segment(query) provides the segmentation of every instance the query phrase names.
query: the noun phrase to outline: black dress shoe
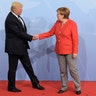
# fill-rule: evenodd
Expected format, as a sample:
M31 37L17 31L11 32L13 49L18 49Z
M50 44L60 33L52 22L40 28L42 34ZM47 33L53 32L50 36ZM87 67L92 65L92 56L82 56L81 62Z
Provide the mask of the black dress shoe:
M36 85L32 85L34 86L32 87L40 90L42 90L46 89L39 84Z
M61 89L57 92L60 94L67 91L67 88L63 90Z
M77 95L81 94L81 90L77 91L76 92Z
M64 90L59 90L58 93L60 94L64 92Z
M15 92L21 92L21 90L16 88L15 87L11 88L8 87L8 91Z

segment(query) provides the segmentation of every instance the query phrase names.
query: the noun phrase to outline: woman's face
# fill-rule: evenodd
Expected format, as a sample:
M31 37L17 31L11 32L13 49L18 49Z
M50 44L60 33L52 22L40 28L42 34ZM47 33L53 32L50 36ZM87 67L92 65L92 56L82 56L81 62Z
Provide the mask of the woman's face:
M64 19L64 15L61 15L59 10L57 13L57 19L61 21Z

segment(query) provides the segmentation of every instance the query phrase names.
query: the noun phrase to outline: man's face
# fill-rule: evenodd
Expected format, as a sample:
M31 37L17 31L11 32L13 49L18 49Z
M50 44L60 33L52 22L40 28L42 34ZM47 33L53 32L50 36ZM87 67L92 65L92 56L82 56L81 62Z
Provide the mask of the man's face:
M17 15L21 15L22 11L22 6L20 6L16 7L16 9L14 11L15 14Z
M21 15L22 11L22 7L18 7L17 10L17 14L20 15Z

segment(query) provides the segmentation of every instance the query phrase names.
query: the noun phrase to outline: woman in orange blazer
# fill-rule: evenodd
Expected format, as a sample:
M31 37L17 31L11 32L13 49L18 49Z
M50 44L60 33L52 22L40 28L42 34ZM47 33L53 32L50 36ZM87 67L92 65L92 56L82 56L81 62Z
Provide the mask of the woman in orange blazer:
M78 52L78 33L77 26L75 22L73 20L69 19L70 11L69 9L65 7L62 7L57 9L57 17L58 19L54 25L49 32L46 32L41 34L35 35L35 38L38 39L42 39L47 38L54 35L56 36L56 44L55 51L57 55L59 63L60 69L60 73L62 86L60 90L59 89L58 93L62 93L66 91L67 91L68 87L68 81L67 66L69 67L69 70L75 86L76 90L76 94L81 94L81 90L80 81L79 77L78 72L76 61Z

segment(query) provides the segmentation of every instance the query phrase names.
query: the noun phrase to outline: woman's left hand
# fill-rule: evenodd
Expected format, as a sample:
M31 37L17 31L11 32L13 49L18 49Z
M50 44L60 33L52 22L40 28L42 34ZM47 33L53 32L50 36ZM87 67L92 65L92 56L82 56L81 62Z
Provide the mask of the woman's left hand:
M77 58L77 54L74 53L73 56L73 58Z

